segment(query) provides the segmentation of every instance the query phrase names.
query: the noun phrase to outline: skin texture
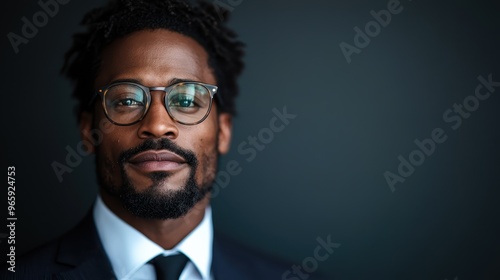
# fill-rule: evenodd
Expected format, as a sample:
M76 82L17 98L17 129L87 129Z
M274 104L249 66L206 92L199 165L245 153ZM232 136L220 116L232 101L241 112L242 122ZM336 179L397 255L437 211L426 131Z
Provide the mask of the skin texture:
M210 115L201 124L189 126L176 123L168 114L163 102L164 92L153 90L150 108L144 119L138 123L130 126L118 126L111 124L107 119L99 101L95 103L94 112L83 112L80 124L82 139L94 144L90 131L104 122L106 127L110 127L109 133L104 132L98 149L93 148L93 152L98 152L97 172L114 186L121 186L122 180L118 159L121 153L129 149L136 147L148 139L168 138L181 148L193 151L198 161L195 177L196 183L200 186L212 182L215 177L218 154L226 154L229 148L231 136L231 115L223 113L217 114L217 107L214 101ZM133 79L148 87L170 85L174 79L186 79L216 85L215 77L208 63L208 55L202 46L189 37L163 29L138 31L113 42L103 50L100 70L94 85L96 89L121 79ZM183 218L162 220L156 219L146 219L135 216L124 208L119 198L107 192L100 185L100 194L105 204L119 217L165 249L171 249L200 223L209 200L209 195L197 203ZM161 183L160 191L181 189L189 174L191 166L182 165ZM143 172L126 163L125 170L136 191L142 192L152 184L151 179Z

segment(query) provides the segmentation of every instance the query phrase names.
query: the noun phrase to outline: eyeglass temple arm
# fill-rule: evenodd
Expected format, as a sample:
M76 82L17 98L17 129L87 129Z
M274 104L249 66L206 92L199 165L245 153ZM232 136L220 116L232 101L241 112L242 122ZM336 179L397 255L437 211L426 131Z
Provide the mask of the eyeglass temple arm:
M224 104L221 94L219 94L218 91L215 95L215 97L222 108L224 105Z
M97 90L93 96L89 101L87 105L87 107L89 107L90 108L94 101L97 97L98 96L100 95L101 91Z

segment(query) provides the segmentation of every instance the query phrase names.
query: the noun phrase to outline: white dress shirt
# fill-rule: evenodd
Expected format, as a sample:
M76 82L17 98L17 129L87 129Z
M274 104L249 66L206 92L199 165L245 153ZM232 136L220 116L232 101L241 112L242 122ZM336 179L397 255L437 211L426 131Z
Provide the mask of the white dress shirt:
M165 250L160 246L149 239L140 232L125 222L108 209L102 200L100 196L98 196L93 210L93 214L98 234L118 280L149 280L156 279L154 267L148 263L151 259L160 254L167 256L181 252L190 259L182 272L179 280L210 280L214 278L211 275L213 231L211 208L207 207L202 222L176 246L170 250Z

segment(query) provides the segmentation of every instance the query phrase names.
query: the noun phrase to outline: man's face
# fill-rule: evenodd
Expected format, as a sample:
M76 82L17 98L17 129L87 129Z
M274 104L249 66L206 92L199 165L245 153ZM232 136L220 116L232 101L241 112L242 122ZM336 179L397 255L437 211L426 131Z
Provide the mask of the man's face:
M176 218L184 214L209 191L216 174L218 153L227 153L229 147L231 124L231 117L222 113L217 115L215 103L209 115L202 123L195 125L183 125L175 122L168 114L164 104L164 91L151 91L151 104L145 117L138 123L128 126L107 125L112 127L109 133L105 133L100 144L95 146L97 174L101 189L118 201L134 215L143 218L161 219ZM133 80L147 87L169 86L176 80L187 80L216 85L216 81L211 69L208 65L208 55L202 46L188 36L162 29L135 32L121 39L116 40L104 49L99 71L94 85L96 89L120 80ZM102 121L109 122L106 118L100 102L96 102L93 116L86 112L82 117L81 128L83 137L88 139L89 131Z

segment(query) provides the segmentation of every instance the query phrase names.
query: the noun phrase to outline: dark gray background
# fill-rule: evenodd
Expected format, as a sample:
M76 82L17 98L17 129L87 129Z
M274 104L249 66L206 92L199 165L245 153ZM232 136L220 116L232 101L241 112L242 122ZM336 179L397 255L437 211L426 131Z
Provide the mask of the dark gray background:
M445 111L474 93L480 75L500 82L500 26L498 1L400 1L404 9L358 54L348 64L339 47L340 42L353 43L355 25L362 28L373 19L369 11L386 9L388 0L365 1L244 1L232 10L230 24L247 44L246 70L241 79L241 95L238 101L239 116L235 119L232 152L221 161L223 167L228 160L237 160L243 169L213 201L214 215L217 229L251 246L300 264L306 258L312 256L319 237L341 244L325 262L319 262L319 270L336 279L500 279L499 156L500 134L498 130L500 87L454 131L441 117ZM20 33L23 15L30 18L40 9L36 1L3 4L1 33L2 109L3 166L16 166L17 254L22 253L62 233L71 227L88 211L96 192L93 158L89 156L59 183L51 167L53 161L64 163L66 145L75 148L79 141L78 130L72 112L74 101L70 99L71 84L58 74L71 37L84 13L103 1L71 0L15 54L6 36L8 32ZM404 183L398 183L392 193L383 175L386 170L396 174L400 155L406 158L416 147L413 140L429 138L434 128L442 128L448 137ZM284 107L297 117L249 162L236 149L239 144L266 127L273 116L272 109ZM2 239L1 256L5 259L6 241ZM6 205L6 188L5 184L1 205ZM0 212L6 217L6 206Z

